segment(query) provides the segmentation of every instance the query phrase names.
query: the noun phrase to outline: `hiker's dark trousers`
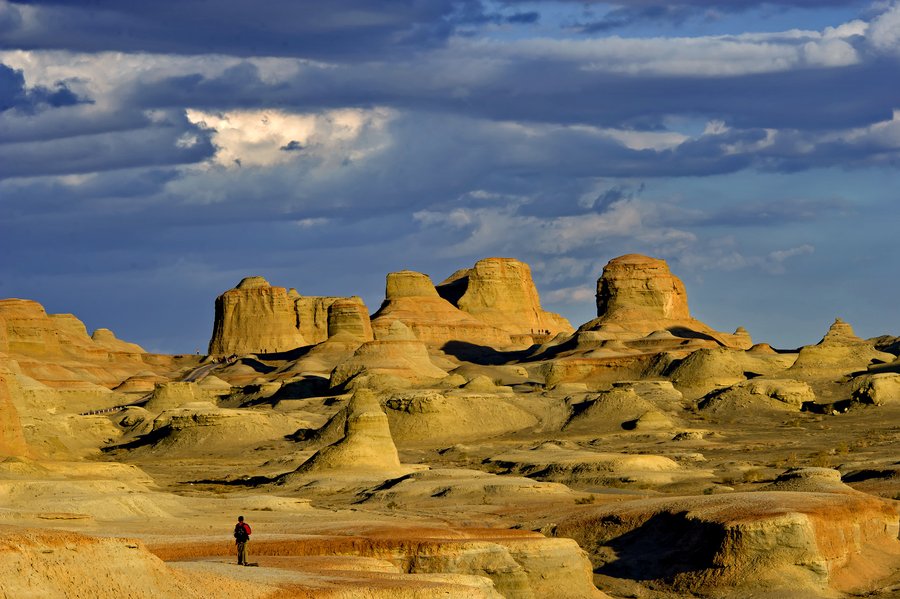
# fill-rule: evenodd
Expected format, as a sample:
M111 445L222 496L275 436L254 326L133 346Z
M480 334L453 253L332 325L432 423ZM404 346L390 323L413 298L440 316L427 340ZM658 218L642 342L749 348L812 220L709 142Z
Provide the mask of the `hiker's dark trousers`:
M247 565L247 542L236 541L237 551L237 561L238 565Z

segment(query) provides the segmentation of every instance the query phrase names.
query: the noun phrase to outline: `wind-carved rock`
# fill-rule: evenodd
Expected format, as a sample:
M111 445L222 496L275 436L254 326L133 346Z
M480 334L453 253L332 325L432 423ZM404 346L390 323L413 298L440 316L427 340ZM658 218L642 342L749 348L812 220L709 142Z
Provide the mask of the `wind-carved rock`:
M377 395L369 390L361 389L356 391L349 401L342 414L338 414L334 418L343 420L344 433L342 438L318 451L298 468L292 475L315 473L325 471L358 472L368 477L374 475L394 475L409 471L401 466L396 446L392 438L387 417L380 404ZM289 473L287 479L293 478Z
M216 299L214 331L209 346L209 355L220 355L283 352L302 346L307 343L297 327L297 318L293 301L285 288L271 286L262 276L244 278L235 288L225 292Z
M395 386L400 388L423 383L434 383L447 376L447 372L432 363L426 347L402 321L394 320L387 331L380 333L379 338L362 344L351 356L336 366L329 377L332 388L344 385L359 386Z
M437 293L461 310L491 325L504 330L513 335L554 335L560 333L571 333L575 329L563 316L542 310L538 293L528 265L515 259L494 257L480 260L472 268L459 270L437 286Z
M388 274L386 281L386 298L378 311L372 318L372 326L376 340L385 337L394 322L399 321L408 327L418 339L429 345L441 347L452 340L494 347L506 347L512 344L509 333L461 311L439 295L428 275L408 270Z
M329 305L327 313L327 328L329 337L357 339L363 341L370 341L374 339L370 318L365 305L360 301L356 301L356 298L347 299L339 298Z
M597 285L596 301L598 317L580 327L579 331L603 331L625 339L666 331L678 338L704 340L735 349L748 349L752 344L749 334L741 327L732 334L722 333L691 317L685 287L681 280L672 274L664 260L636 254L629 254L611 260L605 267Z
M348 297L330 296L303 296L291 289L291 295L294 299L298 329L308 344L316 344L324 341L336 333L332 328L331 310L334 303L341 303L344 311L349 314L350 309L347 303L352 303L357 306L356 310L364 313L368 323L368 313L366 307L361 298L357 296ZM371 330L368 337L371 339ZM366 334L361 331L362 336Z
M790 368L790 372L797 372L802 376L819 377L840 376L854 371L863 370L873 361L890 362L894 360L894 355L876 350L872 343L856 336L850 324L837 317L819 344L802 347L796 360Z

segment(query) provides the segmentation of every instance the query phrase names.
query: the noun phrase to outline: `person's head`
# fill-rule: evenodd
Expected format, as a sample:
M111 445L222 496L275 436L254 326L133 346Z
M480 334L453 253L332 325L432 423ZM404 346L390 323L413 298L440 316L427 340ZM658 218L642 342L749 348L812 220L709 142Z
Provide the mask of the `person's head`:
M238 520L239 522L243 522L244 521L244 517L242 516L238 516Z

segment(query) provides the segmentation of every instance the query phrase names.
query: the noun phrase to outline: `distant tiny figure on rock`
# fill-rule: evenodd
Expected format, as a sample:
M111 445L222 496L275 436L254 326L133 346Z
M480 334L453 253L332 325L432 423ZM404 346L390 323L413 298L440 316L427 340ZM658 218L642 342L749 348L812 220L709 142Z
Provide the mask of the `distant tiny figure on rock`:
M237 564L246 566L250 565L247 560L247 545L252 531L250 526L244 522L244 517L240 515L234 529L234 536L237 548Z

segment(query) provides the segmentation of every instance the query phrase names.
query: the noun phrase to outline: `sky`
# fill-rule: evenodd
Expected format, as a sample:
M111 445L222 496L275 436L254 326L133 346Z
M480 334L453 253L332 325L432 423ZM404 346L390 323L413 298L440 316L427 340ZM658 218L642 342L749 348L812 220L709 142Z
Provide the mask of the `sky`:
M373 312L383 299L385 273L405 269L428 273L436 283L487 256L515 257L530 264L545 308L562 313L576 326L594 317L596 280L608 260L629 252L664 258L686 286L693 316L724 332L744 325L755 340L789 348L818 341L836 316L848 320L862 337L900 333L900 243L900 2L643 0L621 2L482 0L292 0L0 1L0 296L36 299L51 313L75 313L90 329L105 327L153 352L203 352L212 332L214 297L254 274L307 295L361 295Z

